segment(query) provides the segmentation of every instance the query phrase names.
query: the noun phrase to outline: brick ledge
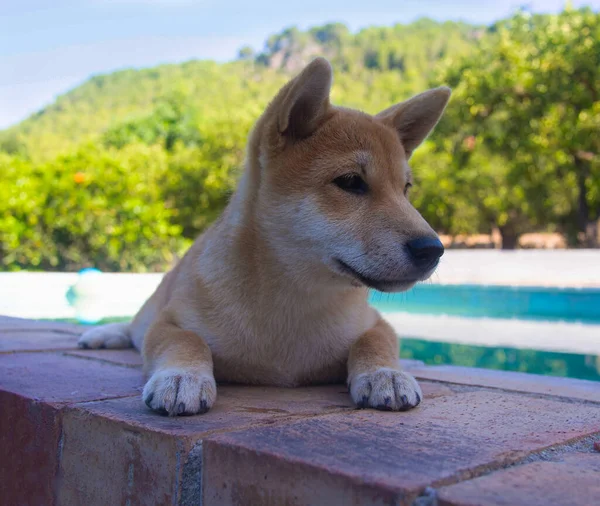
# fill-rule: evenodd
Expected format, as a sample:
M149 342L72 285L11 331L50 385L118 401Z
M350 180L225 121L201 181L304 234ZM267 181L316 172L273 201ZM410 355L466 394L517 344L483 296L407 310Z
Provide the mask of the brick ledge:
M173 419L152 414L139 399L143 382L139 355L132 350L79 351L75 344L82 327L0 317L0 484L4 505L112 504L177 505L266 504L397 504L498 505L503 493L513 505L559 504L564 490L570 490L569 504L590 504L589 490L600 481L600 455L593 450L594 442L600 441L600 383L447 366L429 367L413 361L404 365L421 378L426 401L418 409L402 414L353 409L344 385L291 389L221 386L216 407L206 415ZM560 473L561 487L552 486Z

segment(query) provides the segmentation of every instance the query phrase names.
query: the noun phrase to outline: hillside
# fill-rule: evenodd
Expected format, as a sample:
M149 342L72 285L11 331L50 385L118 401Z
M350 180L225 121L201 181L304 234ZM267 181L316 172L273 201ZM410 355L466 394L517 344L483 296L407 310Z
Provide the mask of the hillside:
M222 65L209 61L191 61L177 65L162 65L154 68L137 70L130 69L93 77L82 85L57 98L54 103L15 126L0 133L0 150L5 145L5 151L18 151L35 160L45 160L67 151L84 141L96 138L110 128L121 123L150 116L162 99L176 97L181 101L188 102L203 116L210 117L227 110L229 102L252 101L256 95L261 93L261 77L273 83L278 82L274 72L257 72L246 62L236 62Z
M333 98L338 104L360 107L373 112L426 87L432 79L438 65L471 51L482 32L479 28L461 23L438 23L425 18L408 25L399 24L389 27L370 27L353 34L342 24L331 24L302 31L291 27L269 38L262 53L255 55L247 48L241 48L238 61L223 64L207 61L192 61L176 65L163 65L153 68L137 70L130 69L93 77L82 85L62 95L52 104L15 126L0 133L0 149L11 154L18 153L37 161L48 159L68 151L83 141L95 139L121 124L150 117L162 101L175 99L197 122L224 116L236 117L241 114L254 118L280 85L316 55L325 55L335 66L336 76Z

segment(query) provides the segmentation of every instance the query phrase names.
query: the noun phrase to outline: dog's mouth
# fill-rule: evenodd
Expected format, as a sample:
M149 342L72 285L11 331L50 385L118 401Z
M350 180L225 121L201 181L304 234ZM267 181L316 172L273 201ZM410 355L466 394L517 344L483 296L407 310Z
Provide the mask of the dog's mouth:
M398 292L408 290L418 282L430 276L428 275L423 278L382 279L371 278L359 272L346 263L341 260L336 258L334 261L341 272L350 276L360 284L373 289L384 292ZM434 267L431 272L436 268Z

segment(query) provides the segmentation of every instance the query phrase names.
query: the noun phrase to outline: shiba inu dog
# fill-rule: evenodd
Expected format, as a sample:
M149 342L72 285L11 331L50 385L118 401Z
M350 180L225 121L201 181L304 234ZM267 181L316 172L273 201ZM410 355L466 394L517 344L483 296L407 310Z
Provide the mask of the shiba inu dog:
M134 346L142 352L148 380L143 391L143 401L155 411L174 416L204 413L214 405L217 397L217 382L286 386L346 382L351 396L358 407L402 411L418 406L423 396L415 378L400 369L396 333L367 302L368 289L393 292L406 290L432 275L444 250L437 235L408 200L411 183L410 156L438 122L451 94L446 87L429 90L374 116L329 104L332 69L326 59L317 58L280 90L256 124L250 136L243 176L225 211L165 277L131 323L99 326L83 334L78 344L85 348L117 348Z

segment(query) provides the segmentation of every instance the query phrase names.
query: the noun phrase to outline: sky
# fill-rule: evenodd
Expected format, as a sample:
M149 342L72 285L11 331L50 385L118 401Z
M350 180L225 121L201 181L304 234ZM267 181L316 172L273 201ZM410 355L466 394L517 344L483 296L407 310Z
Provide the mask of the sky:
M330 22L344 22L354 31L369 25L390 25L398 22L407 23L424 16L439 20L461 20L485 25L508 15L524 4L536 12L557 12L564 6L565 0L333 0L249 0L0 0L0 130L18 122L53 101L55 97L82 83L92 75L130 67L144 67L193 59L211 59L222 61L234 59L240 46L249 45L259 51L268 36L290 26L305 28ZM574 6L589 5L596 9L600 8L600 0L572 1Z

